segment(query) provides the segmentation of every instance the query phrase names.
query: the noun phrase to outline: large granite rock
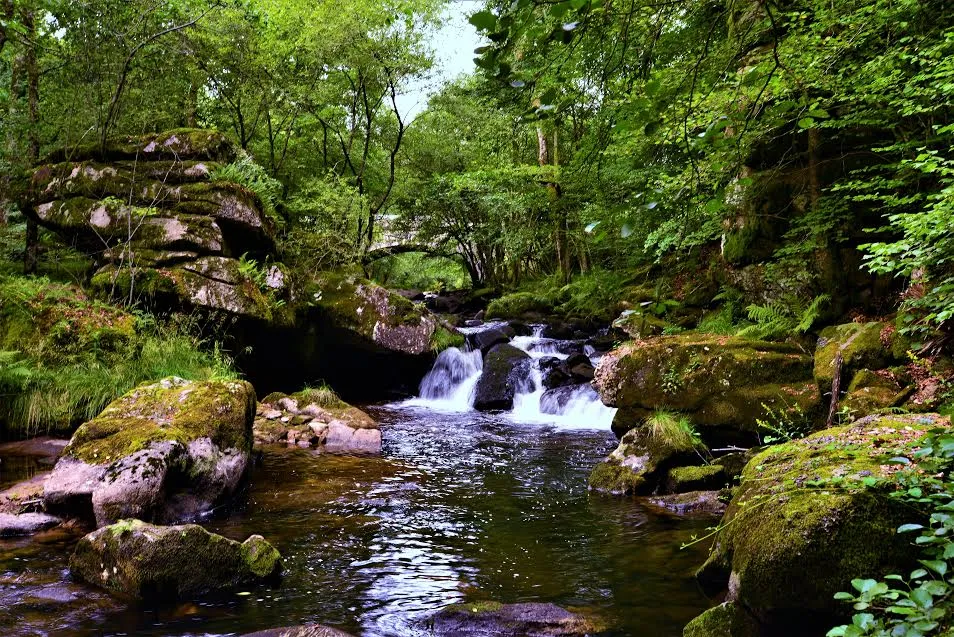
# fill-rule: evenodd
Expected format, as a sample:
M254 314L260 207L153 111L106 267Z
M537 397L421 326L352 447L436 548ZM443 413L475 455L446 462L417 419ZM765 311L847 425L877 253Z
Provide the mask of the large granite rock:
M424 307L367 280L336 273L321 273L302 286L301 297L295 305L295 327L282 334L273 334L258 347L260 361L275 371L274 378L281 378L282 386L328 380L345 400L370 400L387 397L391 392L416 393L418 384L430 368L439 350L452 345L463 345L463 336L445 324Z
M265 262L275 255L274 226L257 194L240 184L215 179L215 169L238 158L240 152L223 134L214 131L180 130L165 133L112 140L105 150L90 146L54 154L32 172L25 197L26 212L40 224L58 234L66 242L88 253L99 268L91 284L101 294L125 298L140 298L155 305L177 309L208 309L271 322L288 321L287 314L278 310L293 298L283 270L277 265L267 272L251 261ZM239 267L242 254L250 259Z
M124 597L149 600L180 599L219 590L230 590L267 581L280 575L282 567L279 552L261 536L254 535L241 543L209 532L197 525L158 527L135 519L126 519L93 532L81 539L70 559L70 571L73 576Z
M734 634L723 628L736 620L750 622L735 612L743 608L760 624L762 634L781 634L780 628L799 627L783 634L809 635L822 634L848 609L833 597L836 592L849 590L852 578L879 577L887 573L905 573L913 566L916 551L909 538L897 533L898 526L911 520L912 511L885 490L867 488L865 481L889 476L897 467L885 464L884 458L911 454L919 439L930 429L950 426L949 419L934 415L867 417L847 426L822 431L801 440L774 446L754 457L746 467L721 524L709 559L697 574L705 589L713 595L723 595L734 607L715 612L706 620L693 621L693 631L685 634L697 637Z
M95 521L98 527L129 517L165 523L193 520L223 502L236 492L246 472L252 443L252 421L255 411L255 391L247 382L189 382L175 377L154 383L141 385L112 403L98 416L79 427L44 486L44 503L48 511Z
M612 427L619 436L636 426L654 411L669 410L687 415L707 443L756 442L757 420L768 417L767 407L778 412L800 411L809 416L819 406L821 397L813 376L813 359L793 345L755 341L741 338L690 333L683 335L659 337L638 343L628 343L604 356L598 365L594 383L604 403L619 408Z

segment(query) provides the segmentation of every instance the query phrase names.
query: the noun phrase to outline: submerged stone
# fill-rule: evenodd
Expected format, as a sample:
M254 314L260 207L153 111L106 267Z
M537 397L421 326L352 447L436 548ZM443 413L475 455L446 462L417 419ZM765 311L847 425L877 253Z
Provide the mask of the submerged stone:
M269 629L252 633L246 634L240 637L352 637L352 635L336 629L320 625L315 624L313 625Z
M531 637L580 637L597 632L602 628L595 622L550 603L534 603L502 604L494 602L477 602L452 605L436 613L427 621L431 634L444 637L458 636Z
M232 590L242 586L254 585L277 577L281 572L281 557L277 550L261 536L253 535L242 543L209 532L197 525L159 527L134 519L127 519L93 532L81 539L69 561L72 575L116 594L136 599L178 599L219 590Z

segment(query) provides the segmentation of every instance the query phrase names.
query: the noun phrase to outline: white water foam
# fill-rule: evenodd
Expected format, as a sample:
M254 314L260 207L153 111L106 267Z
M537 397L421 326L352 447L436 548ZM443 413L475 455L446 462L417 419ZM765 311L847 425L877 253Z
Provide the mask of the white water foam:
M483 363L480 350L473 351L451 347L439 354L431 370L421 382L419 398L404 401L406 405L426 407L438 411L458 413L472 410L476 385L482 372Z
M517 423L549 425L569 429L609 429L617 410L603 405L597 393L588 385L565 387L547 393L539 363L545 358L567 359L569 354L565 353L567 342L542 337L543 326L535 326L532 336L516 336L510 343L531 356L529 364L521 367L526 375L518 379L512 410L504 415L507 419ZM437 412L461 413L473 410L476 386L482 372L481 352L467 349L449 348L439 355L432 369L422 381L418 398L405 401L403 405L428 408ZM591 349L585 353L593 360L596 352Z

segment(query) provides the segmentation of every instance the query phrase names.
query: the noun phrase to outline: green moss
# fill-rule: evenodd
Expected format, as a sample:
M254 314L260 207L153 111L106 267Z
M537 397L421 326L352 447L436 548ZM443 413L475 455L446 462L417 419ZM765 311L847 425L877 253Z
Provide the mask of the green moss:
M520 318L527 314L552 314L554 310L554 303L547 297L538 293L524 292L518 292L498 298L490 303L486 311L486 318Z
M767 416L763 403L776 408L798 407L803 413L813 414L820 402L820 394L812 378L812 359L793 345L687 332L683 334L653 338L645 342L626 344L604 357L596 382L602 398L607 404L629 410L670 410L687 414L705 437L710 433L717 434L719 428L755 432L757 427L756 420Z
M266 578L276 575L281 569L281 555L273 546L260 536L254 535L241 544L241 555L251 573L260 578Z
M771 447L751 460L743 472L740 485L726 513L711 556L698 574L704 582L726 584L731 571L737 601L756 612L794 608L831 612L840 610L833 598L835 592L846 589L851 578L905 570L912 555L909 543L895 533L899 524L909 520L911 514L886 492L867 488L864 481L888 476L895 469L885 464L885 458L908 453L925 429L950 423L921 416L890 416L823 431L796 442Z
M670 493L680 493L692 491L717 489L725 486L726 478L724 468L719 465L713 464L711 465L675 467L669 470L666 481L666 490Z
M819 342L814 358L814 375L819 385L824 389L830 389L834 375L834 363L837 353L841 350L843 361L843 383L849 383L856 372L863 368L878 369L889 366L894 360L891 346L896 333L892 330L886 330L886 324L877 322L852 323L830 327L821 332ZM886 346L882 341L883 332L889 341Z
M254 391L249 384L241 381L192 383L174 379L168 379L157 383L142 385L112 403L97 417L83 424L76 432L63 453L90 463L104 464L146 448L151 442L174 441L186 444L200 437L208 437L222 449L233 448L250 449L250 427L255 407Z
M758 637L760 633L758 623L740 606L731 602L727 602L708 610L691 621L685 628L683 632L683 637Z
M493 613L498 611L504 607L502 603L494 601L475 601L477 602L454 604L443 609L447 612L457 612L477 614L488 613Z
M439 353L451 347L455 347L460 348L464 346L465 342L465 338L460 332L449 330L443 326L439 325L435 330L431 338L431 351L435 353Z
M634 494L642 491L646 483L646 479L629 468L614 462L601 462L595 466L589 477L588 484L591 490L615 494Z
M308 387L292 395L291 398L297 401L300 407L304 407L309 404L314 404L320 407L328 409L344 409L350 407L346 402L342 401L335 391L329 385L320 385L316 387Z

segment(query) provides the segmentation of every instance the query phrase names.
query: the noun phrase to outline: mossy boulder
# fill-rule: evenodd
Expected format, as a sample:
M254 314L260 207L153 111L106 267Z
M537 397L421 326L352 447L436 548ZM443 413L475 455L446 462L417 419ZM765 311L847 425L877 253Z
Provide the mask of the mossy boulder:
M593 620L551 604L541 603L502 604L495 602L476 602L451 605L431 616L427 621L429 634L440 636L482 636L493 635L499 637L580 637L606 630L599 621Z
M172 161L214 161L228 163L237 158L238 146L224 134L218 131L203 129L179 128L166 131L138 136L122 136L110 138L103 148L97 143L65 148L55 151L45 158L45 163L53 163L65 161L102 160L149 162Z
M276 264L263 265L276 257L275 226L257 193L242 184L215 178L215 169L236 157L236 148L217 131L181 130L111 141L105 150L98 147L71 149L69 153L56 153L31 172L24 197L25 213L61 237L63 241L87 253L100 269L93 278L93 289L102 294L137 299L161 310L203 310L284 325L289 314L279 310L293 298L283 270Z
M683 637L761 637L759 625L740 605L730 602L726 602L710 609L690 622L683 631Z
M845 395L840 404L840 408L851 414L864 415L872 414L882 410L900 406L915 390L914 386L905 382L907 374L903 371L885 370L874 371L866 369L862 369L855 373Z
M204 256L166 267L148 268L131 268L113 265L107 265L97 271L91 281L92 288L105 296L141 298L151 305L186 310L197 308L222 312L279 326L292 324L293 319L291 309L286 303L290 296L290 289L285 286L281 266L274 265L264 277L262 285L252 280L237 260L219 256Z
M657 317L647 314L630 310L626 310L613 322L612 326L623 331L630 338L636 340L642 340L650 337L662 335L668 325L665 321Z
M671 410L687 415L707 443L756 442L757 420L767 418L769 409L779 412L799 412L810 416L820 404L820 393L812 375L812 358L790 344L757 341L736 337L688 333L672 336L662 336L638 343L628 343L604 356L597 369L594 383L604 403L619 408L613 427L618 436L637 425L654 410Z
M702 444L687 435L672 435L648 422L627 432L616 449L602 462L593 469L589 478L589 486L591 490L615 494L648 494L658 491L669 469L679 465L699 460L698 452L703 451ZM675 420L669 426L678 427Z
M392 392L413 393L440 350L461 342L461 338L423 306L362 278L339 273L323 273L306 280L293 306L295 312L294 327L281 336L282 340L273 339L263 345L281 353L271 365L293 372L282 379L287 384L328 380L345 400L368 400L388 396Z
M252 421L255 409L255 393L250 384L241 381L201 382L170 378L158 382L141 385L112 403L98 416L79 427L44 486L44 504L49 511L95 521L99 527L128 516L167 523L192 520L231 497L238 489L247 469L252 441Z
M880 322L851 323L829 327L821 332L814 357L814 375L823 392L830 390L833 382L836 355L841 352L843 361L842 368L842 386L850 385L855 373L865 368L873 370L882 369L898 362L903 362L904 350L901 339L892 325Z
M890 572L905 572L916 555L909 539L896 533L898 526L911 520L912 511L890 496L890 488L868 488L898 469L884 462L889 457L908 454L928 429L950 426L950 421L936 415L868 417L848 426L821 431L804 439L772 447L753 458L746 467L716 537L710 557L696 575L711 594L727 591L727 600L748 609L768 633L795 620L807 636L832 622L847 609L832 597L837 591L850 590L851 578L878 577ZM818 624L804 620L811 616Z
M484 358L483 371L476 385L474 407L480 411L505 410L512 408L519 381L517 371L518 367L529 363L531 357L525 352L507 343L502 343L493 346Z
M122 597L152 601L185 599L210 592L233 590L266 582L279 576L282 569L280 553L261 536L254 535L241 543L207 531L198 525L156 526L134 519L125 519L87 535L79 541L70 560L70 571L73 576Z

